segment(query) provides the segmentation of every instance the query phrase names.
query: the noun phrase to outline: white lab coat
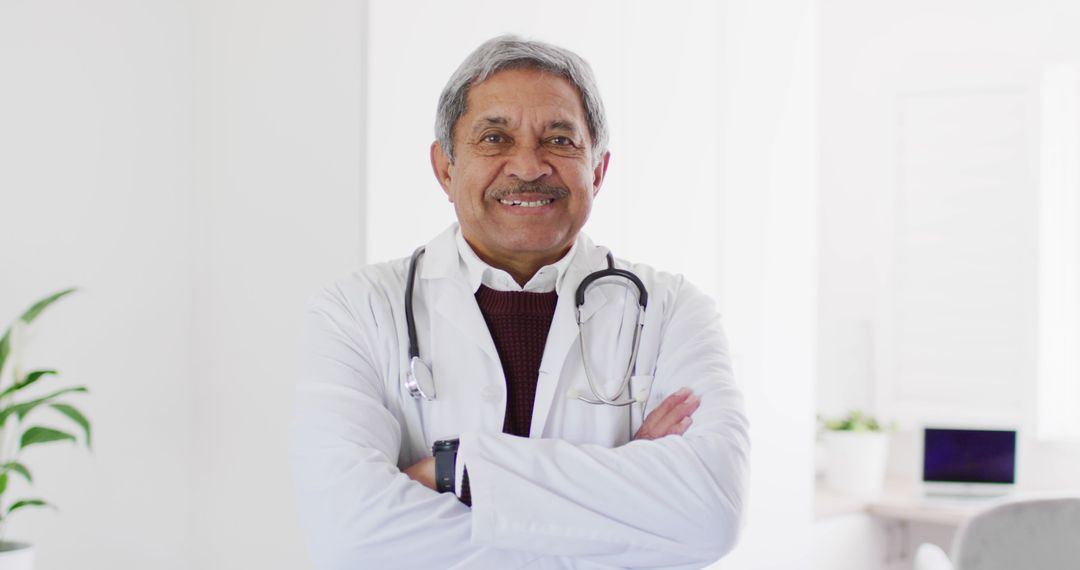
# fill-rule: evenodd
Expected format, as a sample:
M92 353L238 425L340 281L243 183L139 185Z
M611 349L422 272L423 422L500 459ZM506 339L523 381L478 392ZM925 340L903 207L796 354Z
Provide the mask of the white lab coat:
M414 401L404 386L408 347L403 298L409 259L367 266L318 294L308 306L290 447L301 521L318 570L405 568L701 568L732 549L741 523L748 478L748 424L713 301L680 277L618 260L617 267L635 271L650 293L633 392L648 396L645 414L683 385L702 398L688 433L649 441L627 441L640 424L641 406L635 406L633 426L628 424L628 408L589 405L570 397L575 390L589 394L581 363L573 293L585 275L606 267L605 250L583 235L558 289L559 298L540 367L529 439L502 434L506 392L502 365L461 265L452 227L429 243L418 272L414 302L421 357L432 366L437 392L436 401ZM585 300L584 317L592 371L608 394L618 385L627 364L636 296L616 282L593 286ZM433 441L460 435L459 461L468 469L472 499L471 510L450 493L438 494L410 480L401 470L429 455Z

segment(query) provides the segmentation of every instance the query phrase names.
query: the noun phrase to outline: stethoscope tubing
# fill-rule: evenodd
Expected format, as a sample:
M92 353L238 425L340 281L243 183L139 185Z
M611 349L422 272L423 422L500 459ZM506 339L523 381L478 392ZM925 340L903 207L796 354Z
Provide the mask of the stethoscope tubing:
M635 371L640 344L641 333L643 329L648 299L647 290L638 276L631 271L614 268L614 258L609 250L606 255L609 268L591 273L583 279L575 292L575 309L576 319L579 330L579 341L582 363L589 388L595 399L579 394L575 397L582 402L594 405L626 406L636 403L637 399L629 392L626 399L620 400L620 395L626 392ZM598 280L609 277L624 278L633 284L636 289L638 302L638 309L635 322L631 356L618 388L611 396L604 395L596 385L589 363L588 354L582 320L582 309L588 287ZM625 286L625 282L620 283Z
M614 268L614 260L610 250L606 255L608 265L607 269L594 272L585 277L579 285L575 293L575 307L579 308L584 305L586 291L591 284L597 280L607 277L621 277L630 280L636 287L639 295L638 302L643 311L647 306L648 298L647 290L643 283L637 275L627 270Z
M639 401L630 393L625 400L618 399L628 388L635 371L648 300L648 292L640 278L631 271L615 268L613 257L609 250L606 254L608 268L588 274L581 282L575 292L575 311L578 328L582 362L587 382L595 399L577 394L577 400L594 405L628 406ZM589 365L581 315L587 289L598 280L610 277L622 278L632 283L637 293L638 308L635 325L631 355L619 387L612 396L601 394L594 380ZM425 247L421 246L414 251L410 259L405 290L405 316L408 340L408 351L409 363L406 375L406 386L411 396L418 400L435 400L435 391L433 377L430 368L420 357L413 306L413 296L416 273L420 258L425 253Z
M421 246L415 250L411 256L408 272L405 293L405 316L406 320L409 345L408 350L408 355L410 359L419 356L417 333L413 309L413 295L415 279L419 258L425 253L425 247Z
M413 295L415 280L415 275L420 258L426 249L422 246L415 250L411 257L410 262L405 292L405 315L409 342L408 353L409 358L405 385L411 396L418 401L422 400L433 401L437 396L432 373L430 368L419 356L419 351L415 321L413 310Z

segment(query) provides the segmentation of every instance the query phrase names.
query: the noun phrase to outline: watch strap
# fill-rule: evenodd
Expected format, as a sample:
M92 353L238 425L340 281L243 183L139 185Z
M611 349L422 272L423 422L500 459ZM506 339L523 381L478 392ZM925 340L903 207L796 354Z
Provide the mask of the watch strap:
M436 490L441 493L452 492L455 490L455 473L458 442L457 438L451 440L443 440L437 441L433 447L433 453L435 460L435 478Z

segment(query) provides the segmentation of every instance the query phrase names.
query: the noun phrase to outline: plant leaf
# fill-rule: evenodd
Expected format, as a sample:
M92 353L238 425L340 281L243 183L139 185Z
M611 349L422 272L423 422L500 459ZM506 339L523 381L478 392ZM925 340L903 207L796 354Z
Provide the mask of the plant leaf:
M76 291L76 288L69 288L52 294L40 300L29 308L20 318L27 323L31 323L34 319L50 305L61 298Z
M29 506L47 506L55 508L44 500L38 499L22 499L12 504L8 509L5 517L17 510Z
M15 384L0 392L0 399L5 397L34 383L44 376L47 375L56 375L58 371L52 370L36 370L28 373L24 381Z
M46 308L53 303L63 297L76 291L76 288L70 288L54 293L40 300L24 312L19 319L27 323L31 323ZM11 327L8 327L0 341L0 373L2 373L10 351L10 339Z
M85 434L87 447L91 448L91 430L90 423L82 413L74 407L70 405L62 403L52 403L50 406L71 419L81 426Z
M0 337L0 376L2 376L6 360L10 351L10 345L11 327L8 327L5 331L2 337Z
M56 391L44 397L26 402L14 404L4 409L0 410L0 426L4 425L6 421L12 414L16 414L21 421L31 411L35 408L61 395L76 392L88 392L87 388L80 386L75 387L71 387Z
M8 482L8 473L0 474L0 495L2 495L6 490Z
M25 466L17 462L9 462L0 466L0 471L6 474L8 472L13 471L22 475L27 481L27 482L32 484L33 480L30 471Z
M77 441L75 437L71 434L60 430L39 426L34 426L27 429L23 434L20 441L20 450L33 445L58 441L69 440L73 442Z

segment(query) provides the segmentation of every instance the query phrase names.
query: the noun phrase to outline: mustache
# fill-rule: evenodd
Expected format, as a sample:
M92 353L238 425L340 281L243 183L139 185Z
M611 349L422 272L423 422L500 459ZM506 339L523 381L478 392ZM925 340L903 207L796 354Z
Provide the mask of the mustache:
M516 194L539 194L548 196L554 199L563 198L569 196L569 190L564 187L550 185L535 181L529 182L522 181L512 185L499 188L495 190L491 193L491 197L496 200L500 200L505 199Z

